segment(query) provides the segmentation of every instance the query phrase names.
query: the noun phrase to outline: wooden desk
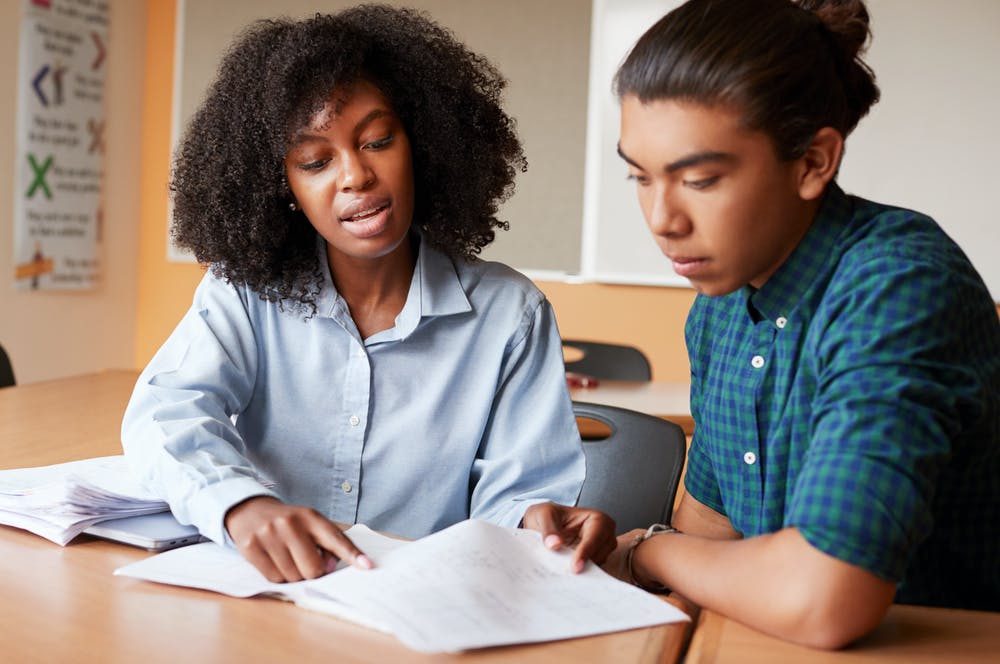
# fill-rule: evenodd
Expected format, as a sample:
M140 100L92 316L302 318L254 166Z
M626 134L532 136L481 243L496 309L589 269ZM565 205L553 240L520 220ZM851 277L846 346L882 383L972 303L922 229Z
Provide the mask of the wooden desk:
M0 660L13 662L148 663L184 661L225 662L291 661L302 662L541 662L677 662L690 627L687 623L544 644L489 649L457 655L425 656L407 649L392 637L272 599L237 599L205 591L161 585L112 576L113 569L152 554L138 549L82 536L64 548L19 529L0 526ZM137 373L113 371L82 377L0 389L0 468L26 467L120 453L120 421Z
M570 392L572 400L616 406L645 413L673 421L682 427L689 437L694 431L694 422L691 414L689 401L690 385L686 382L644 382L600 380L596 387L584 388L571 388Z
M804 662L811 664L871 664L970 663L996 663L1000 657L1000 613L943 609L900 605L893 605L882 623L870 634L849 648L833 652L819 651L783 642L710 612L703 611L685 660L686 664L798 664Z

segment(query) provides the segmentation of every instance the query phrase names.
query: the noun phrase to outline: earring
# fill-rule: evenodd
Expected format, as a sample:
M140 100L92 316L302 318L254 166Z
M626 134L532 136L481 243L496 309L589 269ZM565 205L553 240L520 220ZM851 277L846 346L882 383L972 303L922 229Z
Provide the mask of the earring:
M294 201L293 201L288 204L288 206L289 210L293 212L297 211L298 207Z

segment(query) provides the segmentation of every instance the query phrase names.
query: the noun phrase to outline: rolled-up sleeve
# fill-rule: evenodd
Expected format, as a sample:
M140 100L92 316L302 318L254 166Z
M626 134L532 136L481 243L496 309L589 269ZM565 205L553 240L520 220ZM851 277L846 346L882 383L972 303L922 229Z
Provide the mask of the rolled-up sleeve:
M983 387L971 366L962 357L964 325L955 323L975 284L956 272L917 261L892 261L891 253L887 260L858 261L858 267L844 280L845 288L830 291L823 317L831 322L814 348L820 367L808 455L793 490L786 515L786 526L796 527L813 547L893 582L902 579L910 554L931 530L931 509L939 474L952 453L952 444L963 420L972 421Z
M254 495L273 495L256 476L233 420L244 408L253 392L257 363L255 336L238 290L208 273L196 291L191 309L139 377L122 423L122 446L131 469L148 488L164 499L181 522L195 525L204 535L219 543L227 542L223 521L228 508Z

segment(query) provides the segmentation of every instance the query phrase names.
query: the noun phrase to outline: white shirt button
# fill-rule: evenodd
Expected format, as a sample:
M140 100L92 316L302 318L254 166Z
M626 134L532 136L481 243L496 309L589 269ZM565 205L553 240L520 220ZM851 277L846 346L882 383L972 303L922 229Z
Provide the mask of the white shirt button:
M345 480L342 484L341 487L344 493L349 493L351 492L353 487L352 487L351 483Z
M756 454L748 450L743 457L744 462L748 465L754 465L757 459Z
M776 325L779 329L783 329L787 324L787 319L784 317L778 317L775 322Z
M757 355L752 358L751 363L754 368L760 368L764 366L765 362L764 357Z
M349 419L349 422L352 427L354 427L358 426L360 422L360 418L356 415L352 415Z

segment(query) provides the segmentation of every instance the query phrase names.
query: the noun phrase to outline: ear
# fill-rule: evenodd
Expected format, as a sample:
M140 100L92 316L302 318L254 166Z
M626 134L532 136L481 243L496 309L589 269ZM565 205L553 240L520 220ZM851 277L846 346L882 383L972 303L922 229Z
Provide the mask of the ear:
M800 197L806 200L814 200L822 194L828 183L833 180L838 170L843 151L844 142L840 132L831 127L823 127L815 134L804 155L799 159L798 190Z

